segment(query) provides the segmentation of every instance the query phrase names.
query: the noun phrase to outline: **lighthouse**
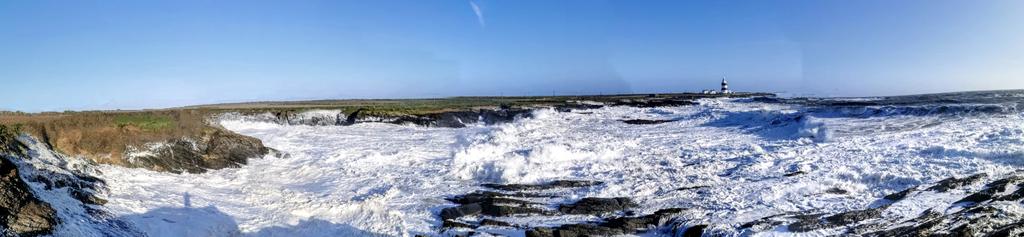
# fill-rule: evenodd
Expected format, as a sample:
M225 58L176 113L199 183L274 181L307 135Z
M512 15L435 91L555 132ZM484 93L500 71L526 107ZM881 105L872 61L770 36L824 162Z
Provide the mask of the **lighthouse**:
M721 87L721 93L724 94L729 94L733 93L729 90L728 86L728 83L725 78L725 77L722 78Z

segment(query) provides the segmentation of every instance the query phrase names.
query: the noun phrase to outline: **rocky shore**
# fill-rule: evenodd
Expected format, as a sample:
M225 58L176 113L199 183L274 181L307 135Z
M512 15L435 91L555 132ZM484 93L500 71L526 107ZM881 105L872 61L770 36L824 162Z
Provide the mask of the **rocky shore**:
M384 112L368 108L349 110L314 109L306 110L285 109L264 111L258 113L223 110L186 110L143 112L66 114L15 119L17 127L4 125L0 143L0 186L0 230L4 235L33 236L50 234L64 221L61 216L72 216L131 232L130 228L106 215L101 206L107 202L99 194L104 192L103 181L70 166L90 166L98 163L176 173L201 173L209 170L238 167L246 164L249 159L280 154L257 139L237 134L217 125L219 119L255 120L291 125L348 126L363 123L384 123L419 126L460 128L473 124L493 125L530 117L534 109L551 108L564 112L612 106L652 107L689 105L694 103L687 99L651 97L613 100L601 102L587 101L565 101L561 103L530 106L502 106L444 110L420 113ZM629 210L637 205L628 197L610 198L585 198L553 207L541 200L547 198L534 193L567 188L586 188L601 183L582 181L560 181L542 185L485 185L481 192L451 198L461 206L442 212L445 228L513 225L496 219L464 220L466 216L567 215L607 215L603 222L546 227L527 227L531 236L561 236L635 233L665 224L677 209L670 209L644 215L639 215ZM39 193L44 191L51 201L57 199L76 203L82 211L68 214L68 210L55 210ZM33 160L27 141L36 144L47 153L60 154L45 161ZM88 164L69 164L63 155L84 158Z
M5 127L0 127L0 188L0 225L0 235L34 236L48 234L59 223L54 210L49 204L39 199L29 188L23 179L16 165L11 160L25 155L27 148L15 139L15 135Z
M485 184L480 191L448 198L455 206L442 209L437 217L443 221L438 232L458 236L473 236L478 233L499 234L512 230L525 232L528 237L604 236L647 233L668 236L725 236L741 233L749 234L781 229L796 233L826 230L846 236L1019 236L1024 233L1024 214L1016 209L1024 199L1024 176L1017 174L993 180L986 174L982 173L967 177L953 177L922 187L915 187L885 196L863 209L835 213L821 212L772 215L741 225L716 225L712 223L693 223L681 215L691 211L684 207L662 209L646 215L633 210L637 205L628 197L601 198L589 197L574 200L556 194L569 189L585 188L601 184L601 182L564 180L541 184ZM896 206L909 197L923 194L949 192L985 182L981 188L948 205L947 209L928 209L912 220L902 221L883 215L885 209ZM555 224L533 223L533 219L543 219L544 216L577 216L584 221L576 223Z
M530 116L533 108L518 108L502 107L500 108L486 108L450 111L435 112L419 114L395 114L379 113L366 109L358 109L347 113L343 110L329 110L285 111L254 113L228 113L221 115L219 119L236 119L252 121L268 122L286 125L331 126L348 126L363 123L385 123L403 125L412 125L430 127L439 127L460 128L472 124L481 123L487 125L509 122L519 118L526 118Z
M526 237L606 236L633 234L660 229L671 222L673 216L684 210L680 208L671 208L659 210L649 214L638 214L633 209L639 207L630 197L587 197L563 203L557 201L571 199L558 194L575 189L583 189L602 185L603 182L575 180L559 180L541 184L484 184L481 190L447 199L458 206L441 209L439 216L443 221L441 231L445 233L470 236L477 232L493 233L499 229L517 229L525 232ZM528 224L500 221L495 218L542 216L600 216L599 220L558 225L532 226ZM703 226L675 226L675 229L659 230L665 234L675 232L687 236L699 235Z

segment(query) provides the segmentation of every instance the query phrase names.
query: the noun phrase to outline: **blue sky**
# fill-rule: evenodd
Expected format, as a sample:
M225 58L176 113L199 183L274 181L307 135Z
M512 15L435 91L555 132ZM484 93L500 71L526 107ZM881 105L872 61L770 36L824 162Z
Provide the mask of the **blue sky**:
M1024 88L1024 17L1024 1L963 1L925 0L877 1L598 1L500 1L496 0L450 1L32 1L0 1L0 80L5 89L0 94L0 109L29 111L156 108L222 102L343 98L406 98L466 95L532 95L673 92L715 88L719 77L726 75L736 90L827 96L869 96L968 90Z

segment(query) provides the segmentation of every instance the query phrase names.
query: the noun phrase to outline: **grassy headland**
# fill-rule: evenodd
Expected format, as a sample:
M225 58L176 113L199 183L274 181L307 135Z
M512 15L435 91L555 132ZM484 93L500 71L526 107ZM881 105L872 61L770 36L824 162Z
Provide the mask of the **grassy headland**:
M359 115L381 117L413 115L428 115L456 111L466 111L487 108L507 107L520 108L558 105L571 101L613 102L627 100L673 99L687 100L710 97L770 95L763 94L709 95L684 93L651 95L647 94L587 96L500 97L459 97L432 99L331 100L239 103L204 105L152 110L126 111L98 111L34 113L0 112L0 125L3 133L28 133L58 151L69 155L86 157L96 162L119 165L125 165L124 153L128 147L140 147L152 142L165 142L183 138L198 140L206 140L213 136L223 137L240 136L211 123L210 118L223 113L232 113L250 114L269 113L280 116L318 109L339 110L346 114L360 110Z

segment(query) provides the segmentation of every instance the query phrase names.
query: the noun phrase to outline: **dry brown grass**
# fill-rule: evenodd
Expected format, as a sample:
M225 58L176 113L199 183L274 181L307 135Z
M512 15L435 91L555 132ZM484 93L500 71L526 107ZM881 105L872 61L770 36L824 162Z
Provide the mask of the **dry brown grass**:
M125 150L128 146L138 146L151 142L160 142L175 138L188 137L219 129L207 123L208 112L201 110L161 110L156 111L122 112L87 112L52 114L8 114L0 115L0 124L12 127L20 127L21 132L27 133L46 143L62 153L90 158L100 163L120 164Z
M208 122L209 117L225 112L289 114L312 109L339 109L349 113L364 108L361 114L376 116L407 115L419 115L505 105L514 106L533 106L558 104L570 100L610 101L624 99L646 98L650 95L609 95L605 96L505 97L460 97L437 99L384 100L333 100L286 102L265 102L207 105L162 110L41 113L0 112L0 124L9 127L20 127L20 131L28 133L64 154L86 157L101 163L123 165L123 155L128 146L138 147L151 142L161 142L185 137L194 138L217 132L230 132ZM693 98L725 96L721 95L679 94L662 94L655 97Z

